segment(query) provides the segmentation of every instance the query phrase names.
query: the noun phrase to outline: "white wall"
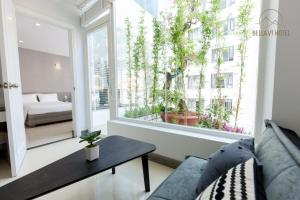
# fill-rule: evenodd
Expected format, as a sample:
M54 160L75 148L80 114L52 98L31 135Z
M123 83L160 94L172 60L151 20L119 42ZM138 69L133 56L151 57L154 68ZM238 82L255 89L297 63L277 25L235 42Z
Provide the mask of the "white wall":
M279 4L279 10L283 17L284 22L284 26L290 31L290 37L278 37L277 42L276 62L275 75L274 93L273 110L273 120L280 124L280 125L296 131L300 137L300 56L299 52L300 42L300 26L299 22L300 14L299 15L300 7L300 1L290 0L282 0Z
M109 135L119 135L155 144L157 148L154 153L168 157L174 159L181 161L185 158L186 155L195 155L206 159L214 152L223 145L229 143L237 141L233 139L222 139L218 137L210 136L202 134L192 133L174 130L165 128L157 127L157 128L144 125L138 125L126 122L114 121L110 121L108 124L108 131ZM181 135L183 132L185 136Z
M76 91L76 95L75 99L77 103L76 114L77 118L76 120L79 127L78 131L87 129L86 115L85 108L86 103L85 100L85 93L84 86L85 82L83 58L83 31L80 25L80 14L76 7L71 5L71 1L53 0L14 0L18 12L26 10L30 12L31 11L40 15L46 18L52 19L71 26L74 27L75 32L74 35L74 43L75 49L74 56L76 60L74 64L75 78Z
M34 92L38 93L42 93L55 92L53 93L62 92L71 92L73 87L72 85L73 81L73 72L70 57L60 56L27 49L19 48L20 67L22 87L22 93L32 93ZM60 69L55 69L55 64L60 64Z

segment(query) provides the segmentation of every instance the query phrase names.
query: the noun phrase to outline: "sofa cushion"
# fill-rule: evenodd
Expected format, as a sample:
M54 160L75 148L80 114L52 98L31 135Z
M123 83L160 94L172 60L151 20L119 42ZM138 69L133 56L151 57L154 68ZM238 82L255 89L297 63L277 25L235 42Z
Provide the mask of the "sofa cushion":
M280 128L287 138L300 150L300 137L293 131L292 130L281 127Z
M148 199L149 200L193 200L197 197L195 192L197 185L198 181L201 175L201 170L204 166L207 161L199 158L193 157L189 157L156 189Z
M270 121L266 121L267 128L260 138L258 140L258 144L256 148L256 155L259 160L263 165L264 183L266 194L268 199L277 200L290 200L299 199L300 189L300 152L298 148L286 137L282 131L274 122Z
M240 140L231 144L226 145L221 147L221 149L212 154L209 158L202 175L199 180L197 189L195 192L199 194L214 181L228 170L237 165L248 160L253 157L255 157L253 152L254 150L254 139L248 139L244 140Z

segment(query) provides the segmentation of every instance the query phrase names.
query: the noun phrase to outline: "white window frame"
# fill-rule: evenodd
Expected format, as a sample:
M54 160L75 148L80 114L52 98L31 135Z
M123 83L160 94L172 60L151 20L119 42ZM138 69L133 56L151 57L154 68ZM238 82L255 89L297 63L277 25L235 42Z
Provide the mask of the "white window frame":
M276 53L276 49L273 49L271 53L269 51L269 42L276 45L276 38L271 38L270 41L263 37L260 38L259 53L259 63L258 70L256 108L254 134L253 136L243 134L227 132L219 130L200 128L191 127L161 122L141 121L143 120L131 119L127 118L118 116L117 87L118 76L117 69L117 59L115 55L117 55L116 40L115 14L115 1L112 1L110 9L110 26L111 30L109 42L112 48L109 56L109 60L111 68L111 75L110 73L111 81L111 120L120 121L153 127L153 130L159 127L163 128L172 129L185 132L185 131L213 136L226 139L232 139L251 138L256 135L258 131L261 132L263 125L263 119L266 115L265 112L271 112L263 108L263 107L267 100L269 101L273 101L273 90L268 92L268 94L264 94L266 90L270 89L270 87L265 87L266 84L264 78L267 75L274 79L274 75L272 69L270 75L265 73L270 70L263 69L266 63L264 56L268 55L272 55ZM268 0L268 2L261 1L261 10L264 10L264 8L269 8L268 5L272 3L271 0ZM276 58L271 58L270 58L272 62ZM274 6L278 8L278 4ZM262 110L264 112L257 112ZM275 68L275 66L270 66ZM264 4L267 2L268 4Z

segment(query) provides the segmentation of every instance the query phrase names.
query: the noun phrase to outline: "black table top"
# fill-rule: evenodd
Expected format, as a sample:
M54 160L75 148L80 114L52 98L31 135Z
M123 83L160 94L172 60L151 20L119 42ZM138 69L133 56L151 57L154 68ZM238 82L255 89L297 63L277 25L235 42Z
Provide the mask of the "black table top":
M100 154L99 159L91 162L87 161L86 162L84 149L78 151L70 155L42 168L16 180L0 188L0 199L7 200L15 200L30 199L38 197L53 191L74 183L99 173L117 166L126 162L150 153L155 151L156 147L151 144L123 137L119 136L109 136L99 142L100 146Z

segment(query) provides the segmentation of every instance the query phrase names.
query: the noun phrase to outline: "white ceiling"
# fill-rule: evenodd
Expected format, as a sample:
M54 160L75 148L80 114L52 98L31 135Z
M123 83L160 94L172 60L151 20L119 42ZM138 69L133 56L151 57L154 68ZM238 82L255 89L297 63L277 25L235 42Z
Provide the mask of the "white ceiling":
M31 18L17 14L17 29L18 33L19 47L32 50L39 51L52 54L64 56L69 56L69 50L68 31L66 30ZM38 22L41 26L35 26ZM21 40L24 43L20 43Z
M69 0L67 1L71 1L76 7L82 11L87 9L89 8L99 0Z

